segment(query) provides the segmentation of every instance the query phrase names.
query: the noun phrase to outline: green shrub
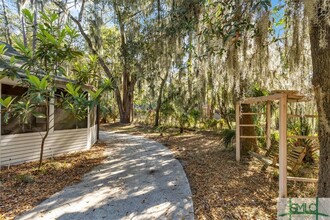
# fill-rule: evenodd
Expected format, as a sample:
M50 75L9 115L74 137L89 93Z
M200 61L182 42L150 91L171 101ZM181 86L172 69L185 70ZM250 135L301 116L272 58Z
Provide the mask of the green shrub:
M194 129L197 125L198 120L201 118L201 112L195 109L193 109L189 112L189 116L193 123L194 127Z
M16 180L21 183L27 183L25 184L29 183L33 183L34 181L34 179L32 175L26 174L19 174L16 176Z
M218 120L214 119L207 119L204 123L205 128L208 129L216 129L218 124Z
M228 148L232 141L235 136L235 132L236 134L235 130L229 129L224 129L221 133L222 139L223 137L223 142L226 148Z

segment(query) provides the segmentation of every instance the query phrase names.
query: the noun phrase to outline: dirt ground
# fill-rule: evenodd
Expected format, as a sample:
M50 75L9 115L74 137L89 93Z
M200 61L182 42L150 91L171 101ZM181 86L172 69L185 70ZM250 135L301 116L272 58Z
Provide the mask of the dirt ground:
M32 208L55 193L61 190L65 187L71 185L80 181L84 174L90 171L94 167L100 164L105 158L103 155L105 144L99 143L93 146L90 150L82 152L69 154L57 157L51 160L44 160L44 164L40 170L38 168L38 162L33 162L12 166L9 168L5 167L0 170L0 220L5 219L12 219L19 214Z
M215 132L199 131L201 132L187 131L183 134L178 134L177 130L173 129L161 135L151 128L134 125L125 126L117 123L118 124L103 125L101 129L146 136L151 139L159 141L173 151L175 156L182 164L188 177L193 195L195 219L276 219L276 204L278 193L278 173L276 168L269 168L265 171L261 171L263 164L256 159L245 156L239 164L235 162L235 151L231 148L224 148L222 143L221 136ZM288 183L288 193L290 197L313 197L316 195L315 190L315 184L297 183Z

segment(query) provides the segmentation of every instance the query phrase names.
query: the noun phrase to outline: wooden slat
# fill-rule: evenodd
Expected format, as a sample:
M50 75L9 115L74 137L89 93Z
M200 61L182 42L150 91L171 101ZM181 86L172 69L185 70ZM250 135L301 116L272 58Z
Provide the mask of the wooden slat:
M278 100L286 94L275 94L273 95L263 96L259 97L255 97L247 98L243 100L239 101L242 103L247 104L254 104L260 102L271 101Z
M305 150L303 149L293 149L292 148L291 153L299 154L303 152Z
M296 158L289 157L287 158L288 162L291 161L289 162L296 163L297 161L297 159Z
M315 115L300 115L292 114L288 114L288 117L291 118L316 118L319 116Z
M292 94L288 95L288 102L294 102L299 101L305 98L305 96L303 95L297 95L293 94L291 95Z
M241 127L261 127L265 126L265 124L255 125L257 124L240 124Z
M283 198L287 197L287 95L282 93L281 98L279 104L279 198Z
M293 136L287 136L287 139L318 139L318 136L304 136L297 135Z
M289 153L291 154L287 157L290 158L294 158L296 161L300 156L300 154L295 154Z
M288 175L287 180L292 181L304 182L317 183L318 181L318 179L310 178L295 177L291 177L289 176Z
M303 152L294 152L292 151L288 154L291 156L298 156Z
M265 113L257 113L247 112L243 112L245 113L241 113L241 115L265 115Z
M235 108L236 108L235 112L236 120L236 135L235 133L236 137L236 161L240 161L240 109L241 111L240 106L240 104L238 103L237 102Z
M266 136L240 136L240 138L266 138Z
M266 108L266 148L269 149L270 149L271 145L271 102L269 101L267 101Z

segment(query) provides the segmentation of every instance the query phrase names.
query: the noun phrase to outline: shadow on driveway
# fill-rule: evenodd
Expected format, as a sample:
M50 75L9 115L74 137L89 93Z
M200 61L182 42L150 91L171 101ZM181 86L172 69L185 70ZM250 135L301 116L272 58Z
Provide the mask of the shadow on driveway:
M84 179L78 184L68 187L46 200L30 211L16 218L18 219L94 219L109 219L113 220L120 219L194 219L193 214L193 206L189 184L181 164L175 159L169 149L157 142L146 139L142 137L103 131L100 134L100 139L108 145L106 152L108 157L103 164L97 167L91 172L85 175Z

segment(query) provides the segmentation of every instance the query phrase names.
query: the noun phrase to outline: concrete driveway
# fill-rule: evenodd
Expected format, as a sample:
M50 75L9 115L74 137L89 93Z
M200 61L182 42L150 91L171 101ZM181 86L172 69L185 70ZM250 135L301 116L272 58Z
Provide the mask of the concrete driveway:
M101 131L100 135L100 139L108 144L106 150L107 158L104 163L86 175L80 183L66 188L43 202L28 212L16 218L21 220L26 219L61 219L65 220L84 219L107 219L111 220L124 219L194 219L193 210L193 204L189 184L184 171L181 165L173 156L170 150L161 144L157 142L138 136Z

